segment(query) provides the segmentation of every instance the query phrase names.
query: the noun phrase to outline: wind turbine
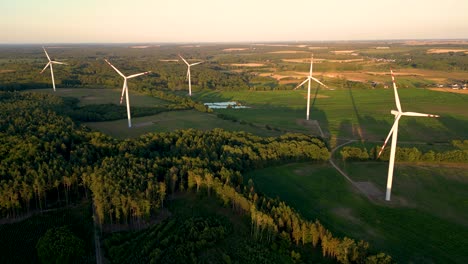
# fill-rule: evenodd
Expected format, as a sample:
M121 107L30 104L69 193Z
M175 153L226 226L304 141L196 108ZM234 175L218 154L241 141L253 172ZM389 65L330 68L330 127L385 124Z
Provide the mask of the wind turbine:
M190 67L196 65L197 65L203 62L203 61L190 64L180 55L178 56L184 61L188 68L187 72L187 76L189 84L189 96L191 96L191 78Z
M55 93L56 90L54 77L53 70L53 64L57 64L68 65L65 63L56 61L52 61L49 56L45 48L43 46L43 49L47 57L49 62L46 65L40 73L42 74L46 69L46 68L50 66L51 75L52 79L53 89Z
M398 132L398 125L399 121L402 116L406 116L429 117L440 117L437 115L427 114L412 112L402 112L401 106L399 98L395 81L394 75L392 70L390 70L392 78L393 85L397 110L391 110L391 114L395 115L395 121L378 155L378 159L383 151L391 135L392 135L391 152L390 154L389 165L387 182L386 197L386 201L390 201L391 192L393 175L395 156L397 140Z
M312 77L313 59L313 53L311 56L310 72L309 75L306 80L305 80L297 86L294 90L295 90L300 87L307 82L308 82L307 104L306 116L306 120L309 120L310 106L310 96L311 80L313 80L321 85L325 86L327 89L328 87L317 79L313 77Z
M106 59L105 60L118 74L124 78L124 82L121 96L120 100L120 104L122 104L124 94L125 92L126 98L126 102L128 119L128 123L129 129L131 126L131 119L130 106L128 90L127 80L138 76L150 74L150 71L139 73L127 76L124 75L114 66Z

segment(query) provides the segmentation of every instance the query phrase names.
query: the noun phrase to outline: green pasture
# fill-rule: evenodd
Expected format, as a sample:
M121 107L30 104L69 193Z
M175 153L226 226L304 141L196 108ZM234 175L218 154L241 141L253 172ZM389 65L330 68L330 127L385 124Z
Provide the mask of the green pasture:
M119 104L120 100L121 93L122 89L102 89L74 88L57 88L55 93L52 88L49 89L42 89L28 90L30 91L39 92L43 92L52 94L63 97L72 97L76 98L80 100L79 106L94 104ZM163 100L140 93L136 91L132 91L129 87L129 98L131 106L151 107L170 104L168 102ZM125 104L125 96L124 98L123 104Z
M213 114L202 113L194 110L187 110L185 111L173 111L165 112L155 115L136 118L132 118L132 128L128 128L127 119L104 122L94 122L84 123L88 126L118 138L136 137L148 132L167 132L176 130L193 128L203 130L210 130L216 128L221 128L232 131L243 131L262 136L277 136L283 133L273 130L269 130L264 127L253 126L248 124L243 124L222 119Z
M395 117L389 111L395 108L393 89L357 90L348 89L328 90L321 88L317 91L314 86L312 92L310 118L318 121L323 131L335 137L374 140L384 140L392 125ZM437 114L442 117L436 119L430 118L403 117L400 122L399 131L399 139L407 141L447 142L455 138L465 138L468 130L468 113L465 108L468 101L468 95L438 92L424 89L398 89L403 111L410 111ZM305 130L303 125L298 124L298 120L305 120L306 104L306 90L297 90L295 91L264 91L260 92L246 91L227 91L223 92L209 91L201 91L195 94L194 99L205 102L228 101L238 101L252 108L235 110L229 109L221 109L215 111L230 115L242 120L255 123L264 123L284 129Z
M335 234L369 241L375 250L389 253L397 262L406 263L466 263L468 259L466 252L468 245L468 223L467 219L468 205L468 174L465 168L432 168L409 165L401 165L396 167L393 189L393 201L389 203L382 201L372 202L359 193L340 175L329 165L313 165L302 163L267 168L250 172L244 177L253 179L257 190L273 197L278 197L293 207L310 220L318 219ZM371 181L383 192L386 180L387 163L349 163L345 168L355 181Z
M125 125L125 119L115 121L89 124L89 126L118 137L134 137L146 132L167 131L175 129L196 128L204 130L218 127L230 130L242 130L264 136L279 135L279 131L265 129L266 126L283 131L299 132L320 135L305 121L307 92L304 88L294 91L197 91L193 96L194 100L205 102L238 101L251 108L241 109L218 109L214 111L239 119L243 124L222 120L213 115L208 115L191 111L164 113L148 117L134 118L135 124L144 123L130 130ZM312 86L310 120L317 120L326 136L350 139L360 139L374 141L383 141L391 128L394 118L389 111L395 108L393 89L377 89L373 90L355 89L345 89L329 90ZM399 141L432 142L448 142L454 139L465 139L468 131L468 114L466 107L468 95L433 91L425 89L406 89L400 88L399 93L403 111L409 111L438 114L441 118L427 118L403 117L400 122L399 131ZM42 89L37 91L78 98L81 105L92 104L118 103L120 96L120 89L58 89L55 93L50 89ZM160 99L135 92L130 92L131 106L155 106L169 103Z

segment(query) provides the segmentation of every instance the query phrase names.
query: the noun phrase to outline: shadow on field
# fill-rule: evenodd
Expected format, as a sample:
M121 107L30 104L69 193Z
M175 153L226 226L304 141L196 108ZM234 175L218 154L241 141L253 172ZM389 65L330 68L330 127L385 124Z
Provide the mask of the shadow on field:
M330 135L329 127L329 123L327 118L325 112L315 107L316 101L317 99L320 86L318 83L314 93L312 103L311 101L310 118L312 120L317 120L319 126L323 133L324 137L329 137Z
M329 123L325 112L317 108L313 107L311 107L311 111L310 116L311 121L315 120L318 122L318 126L319 125L324 137L329 137L330 135L329 127Z
M356 105L354 97L352 91L351 87L348 86L348 90L352 104L355 115L358 121L358 126L356 129L358 133L357 134L360 140L363 140L365 136L362 127L363 121L361 115L360 115Z
M195 92L193 93L193 97L197 100L209 101L214 102L220 102L229 101L233 100L233 97L231 95L230 97L223 95L224 94L219 92L208 90L202 90L198 92L199 93ZM201 94L203 95L198 95Z
M351 87L347 87L352 108L352 112L344 113L345 116L354 114L357 120L357 124L353 122L353 118L342 120L339 127L338 137L343 138L351 139L368 140L384 140L386 136L392 125L392 124L386 121L382 120L376 120L373 116L367 115L361 115L358 106L360 102L356 102L353 92Z
M468 138L467 134L468 128L468 121L455 118L451 116L442 116L438 118L439 122L443 124L447 129L448 130L443 132L446 133L448 132L451 138L456 139L466 139ZM447 137L447 135L444 136Z

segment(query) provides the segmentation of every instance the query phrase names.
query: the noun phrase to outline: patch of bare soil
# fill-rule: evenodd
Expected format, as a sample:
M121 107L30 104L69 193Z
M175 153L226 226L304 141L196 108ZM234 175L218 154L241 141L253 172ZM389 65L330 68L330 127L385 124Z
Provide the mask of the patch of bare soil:
M330 51L331 53L340 54L350 54L355 52L355 50L336 50L334 51Z
M230 64L231 66L242 67L261 67L266 65L262 63L233 63L235 64Z
M15 72L15 70L0 70L0 73L8 73Z
M368 196L376 200L382 200L384 197L385 196L383 192L376 187L372 182L355 182L356 186Z
M165 62L177 62L180 60L174 59L161 59L158 61Z
M430 49L425 53L432 54L438 54L454 52L455 53L461 52L468 53L468 50L464 49Z
M146 122L135 124L134 127L144 127L149 126L155 123L152 121L148 121L150 122Z
M315 46L313 47L307 47L312 50L323 49L328 49L328 47Z
M300 63L310 63L310 57L306 58L294 59L283 59L281 60L285 62ZM314 63L321 63L326 60L324 59L322 59L314 58Z
M448 92L462 94L468 94L468 89L462 90L464 89L458 89L442 88L427 88L430 90L442 92Z
M424 74L411 72L404 72L398 71L400 72L394 72L394 75L397 76L424 76ZM378 76L381 75L390 75L390 72L365 72L366 74Z
M339 217L347 220L355 224L360 224L361 222L361 220L355 217L352 213L352 209L350 208L335 208L330 211L333 213L333 214Z
M225 49L222 50L226 52L237 51L243 51L248 49L246 48L227 48Z
M84 96L80 98L83 100L97 100L98 98L94 96Z
M318 99L323 98L328 98L331 96L319 94L316 95L312 94L310 96L311 99L316 98ZM303 96L306 100L307 97L307 94L305 93L304 92Z
M279 51L269 52L267 53L276 54L292 54L303 53L307 53L306 51L302 51L286 50L282 50L284 51Z
M468 41L464 40L441 40L437 41L419 40L410 40L412 41L407 41L403 43L406 45L420 46L429 45L441 45L450 44L448 45L456 44L460 45L460 44L464 45L468 44Z
M303 126L310 130L310 133L313 135L324 137L323 131L322 131L320 126L317 120L310 120L300 119L296 119L296 124Z

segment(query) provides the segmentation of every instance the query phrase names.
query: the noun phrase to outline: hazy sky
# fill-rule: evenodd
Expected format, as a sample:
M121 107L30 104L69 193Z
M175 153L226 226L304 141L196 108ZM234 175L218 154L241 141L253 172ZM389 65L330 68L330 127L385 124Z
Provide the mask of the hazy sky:
M396 0L390 1L374 0L181 0L0 0L0 43L129 42L172 42L285 41L357 40L443 38L468 38L468 0Z

